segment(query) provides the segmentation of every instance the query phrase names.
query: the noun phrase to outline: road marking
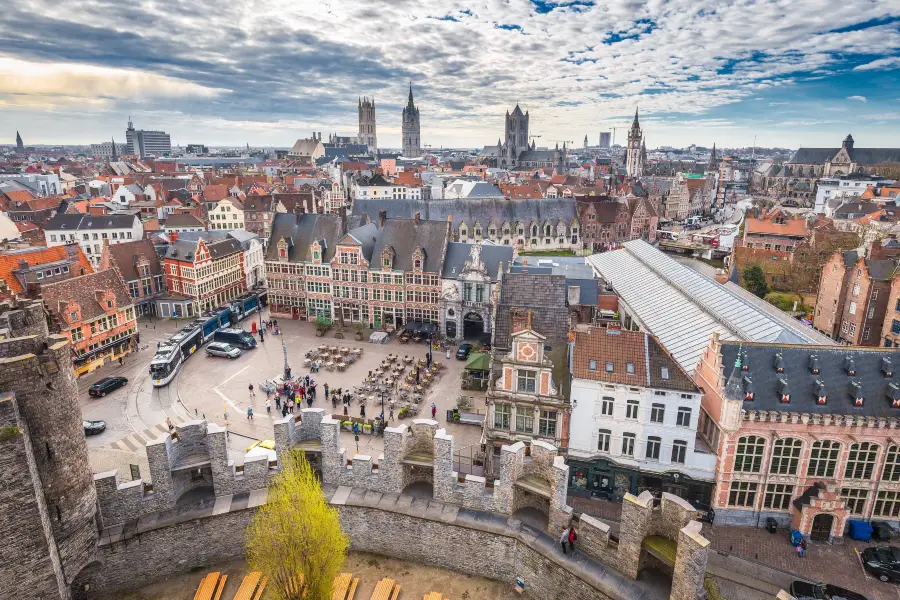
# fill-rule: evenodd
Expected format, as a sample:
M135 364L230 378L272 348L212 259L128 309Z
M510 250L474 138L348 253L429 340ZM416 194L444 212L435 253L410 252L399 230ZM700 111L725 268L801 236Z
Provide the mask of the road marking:
M243 409L235 403L222 392L218 388L214 388L213 391L217 394L231 406L235 410L238 415L246 414L246 409ZM262 413L257 413L254 408L254 419L258 416L263 418L272 419L271 415L269 415Z
M250 367L252 365L246 365L246 366L239 370L231 376L216 386L218 389L218 387L227 383L239 375L244 371Z

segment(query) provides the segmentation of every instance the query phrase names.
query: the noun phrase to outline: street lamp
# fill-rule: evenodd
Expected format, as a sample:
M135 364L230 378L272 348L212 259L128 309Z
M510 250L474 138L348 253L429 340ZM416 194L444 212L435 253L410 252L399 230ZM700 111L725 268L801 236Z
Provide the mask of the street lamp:
M285 342L283 333L280 335L282 343L284 360L284 378L285 382L290 381L290 368L288 364L288 356Z

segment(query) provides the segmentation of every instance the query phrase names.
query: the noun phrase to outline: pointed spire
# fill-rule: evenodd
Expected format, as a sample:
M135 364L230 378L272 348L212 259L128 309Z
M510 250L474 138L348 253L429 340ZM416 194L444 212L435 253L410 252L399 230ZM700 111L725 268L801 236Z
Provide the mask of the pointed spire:
M409 89L408 104L410 107L414 106L413 97L413 93L412 89L411 80L409 84Z
M111 156L113 160L117 160L117 154L116 147L114 139L112 136L111 141L112 145L111 152Z
M744 392L742 382L742 371L741 366L742 346L739 347L738 351L733 369L730 375L725 388L725 398L744 400Z
M712 148L708 165L709 169L716 169L718 161L717 159L716 148L715 142Z
M639 124L639 114L637 106L636 108L635 115L633 120L632 129L635 130L639 129L640 125Z

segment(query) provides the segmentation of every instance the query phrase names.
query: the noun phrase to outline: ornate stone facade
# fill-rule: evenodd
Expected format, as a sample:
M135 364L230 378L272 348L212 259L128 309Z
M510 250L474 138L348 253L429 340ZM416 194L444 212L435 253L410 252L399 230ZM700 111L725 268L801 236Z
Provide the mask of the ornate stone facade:
M371 100L365 97L358 101L359 127L358 140L360 144L366 145L369 151L373 152L377 151L377 139L376 126L375 105L374 98Z
M440 301L440 330L449 340L468 339L479 339L482 335L491 333L495 307L503 270L512 262L513 250L507 246L484 246L480 243L466 244L450 242L442 278L442 291ZM465 260L460 262L462 252L468 253Z
M415 105L413 99L413 92L410 84L408 103L402 113L402 152L404 157L418 157L422 155L421 148L420 125L419 110Z
M631 129L629 131L626 152L626 176L635 180L643 175L643 166L645 154L645 148L643 144L643 137L639 122L638 111L637 108Z

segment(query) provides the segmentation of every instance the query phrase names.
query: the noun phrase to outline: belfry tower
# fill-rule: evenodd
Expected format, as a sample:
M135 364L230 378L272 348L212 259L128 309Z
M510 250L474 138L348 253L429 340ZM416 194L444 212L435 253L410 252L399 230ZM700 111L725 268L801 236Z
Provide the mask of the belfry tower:
M419 110L414 104L412 88L410 83L408 102L402 113L402 153L404 157L418 157L422 154L421 150L420 127Z
M366 97L364 97L358 101L359 121L358 143L367 145L369 151L377 151L377 140L376 127L375 104L374 99L370 100Z
M644 152L642 144L642 131L639 123L638 110L636 109L633 123L628 135L626 154L626 174L628 178L636 179L642 176L643 172L643 162Z

